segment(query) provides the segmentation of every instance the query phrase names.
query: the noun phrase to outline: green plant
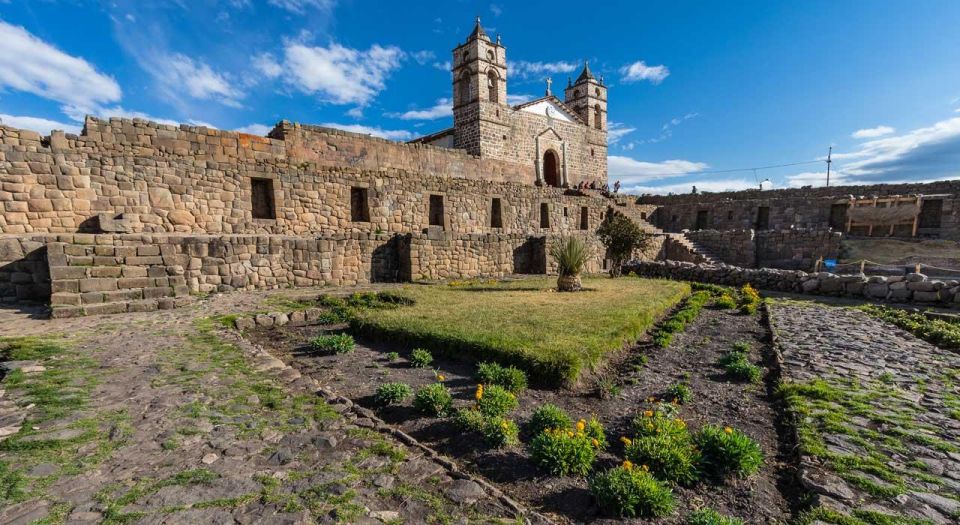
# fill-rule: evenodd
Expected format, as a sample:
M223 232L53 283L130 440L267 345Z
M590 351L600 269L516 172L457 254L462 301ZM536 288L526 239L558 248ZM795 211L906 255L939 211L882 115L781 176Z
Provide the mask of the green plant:
M414 407L421 412L429 416L443 416L449 413L452 407L453 399L449 389L441 383L435 383L426 386L417 391L413 403Z
M714 425L707 425L694 435L694 443L700 451L700 468L705 473L719 479L723 479L732 475L747 476L757 471L762 463L763 457L759 444L741 431L728 427L721 427Z
M707 508L703 508L695 511L690 514L686 520L687 525L743 525L744 521L737 518L723 516L713 509Z
M762 374L760 367L749 362L746 352L739 351L740 347L739 348L735 345L733 350L722 355L717 362L720 366L724 368L727 374L734 379L755 383L760 381Z
M511 420L501 417L486 417L480 411L473 408L463 408L456 411L453 418L456 425L461 429L479 433L488 445L496 447L509 446L519 444L518 436L519 432L515 423Z
M552 404L544 404L534 410L529 423L529 430L532 435L536 435L547 429L568 429L572 426L572 421L568 414L562 409Z
M585 432L563 429L546 429L530 440L529 447L532 461L546 471L554 475L586 475L590 470L598 452L598 447L593 444L593 438L587 436Z
M417 348L411 351L409 360L412 367L419 368L426 368L433 362L433 356L428 350L421 348Z
M751 351L751 346L749 342L745 341L738 341L733 344L732 348L734 352L737 352L747 354Z
M761 300L760 293L747 282L740 290L740 302L739 300L740 311L743 313L752 315L756 312Z
M634 468L630 462L624 462L624 465L613 468L592 477L589 482L590 491L594 495L602 511L609 515L626 518L643 517L659 517L669 515L675 506L672 491L668 486L654 478L650 473L638 468Z
M332 335L320 335L310 341L310 345L313 349L324 352L336 354L342 354L351 352L354 348L354 340L352 336L348 334L334 334Z
M387 353L386 356L387 359L392 362L400 359L400 356L398 352L393 351Z
M607 449L608 444L604 427L596 417L591 417L591 419L586 422L584 431L586 435L596 442L594 444L600 451Z
M697 468L698 455L690 440L689 435L684 432L682 435L658 435L637 437L625 446L625 457L636 465L646 465L652 474L660 479L683 485L689 485L698 479L699 475Z
M397 382L385 383L378 387L374 396L374 402L380 406L388 406L393 404L397 404L402 402L413 394L412 388L408 384Z
M650 241L650 235L642 231L634 221L621 214L613 213L607 215L598 228L596 233L600 241L604 246L608 255L612 260L610 272L611 277L617 277L621 275L623 265L632 255L637 250L644 250Z
M692 390L686 382L679 382L669 386L666 392L666 397L675 401L681 404L684 404L692 400L693 395Z
M960 324L956 321L948 321L941 319L929 319L922 313L914 313L899 309L876 305L866 305L858 308L870 315L894 324L939 347L950 349L960 348Z
M718 308L723 309L731 309L736 308L737 304L736 299L729 294L725 293L719 297L715 300L715 304Z
M482 431L486 417L474 407L472 408L462 408L455 411L454 414L453 419L456 426L463 430L479 432Z
M557 264L560 277L580 275L590 255L586 244L582 239L575 237L567 237L560 239L553 243L550 249L550 254Z
M518 402L515 395L499 385L490 385L488 386L478 386L477 405L478 410L484 415L488 417L501 417L517 408Z
M670 404L659 403L643 411L634 418L632 425L635 435L640 437L661 435L681 439L688 435L687 423L678 417L676 407Z
M481 362L478 366L476 378L480 383L498 385L514 393L522 392L527 386L527 376L523 371L513 366L504 367L494 362Z

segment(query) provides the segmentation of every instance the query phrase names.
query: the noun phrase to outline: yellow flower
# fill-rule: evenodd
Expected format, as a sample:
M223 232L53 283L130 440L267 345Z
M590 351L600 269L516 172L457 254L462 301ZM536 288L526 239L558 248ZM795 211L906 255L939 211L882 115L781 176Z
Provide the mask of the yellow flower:
M632 442L632 440L625 436L624 436L620 438L620 440L625 446L629 446Z
M596 438L592 439L592 445L595 447L599 447L599 442Z
M624 460L623 464L622 462L622 467L626 470L632 470L633 466L632 462L628 460Z
M508 428L509 424L506 420L503 420L501 423L502 428L506 430Z
M731 434L733 431L734 430L730 427L728 426L724 428L724 432L728 434Z
M653 411L649 410L648 410L644 412L644 416L647 417L653 417Z
M568 437L573 437L574 435L575 434L571 431L568 431L567 433Z
M479 401L482 399L483 395L483 385L478 383L475 395L476 400Z
M438 380L442 382L443 381L445 380L445 376L441 374L438 374L437 377Z
M585 428L585 421L582 419L576 423L576 428L578 432L583 432Z
M644 463L641 467L644 472L648 472L649 471L649 467L645 464Z

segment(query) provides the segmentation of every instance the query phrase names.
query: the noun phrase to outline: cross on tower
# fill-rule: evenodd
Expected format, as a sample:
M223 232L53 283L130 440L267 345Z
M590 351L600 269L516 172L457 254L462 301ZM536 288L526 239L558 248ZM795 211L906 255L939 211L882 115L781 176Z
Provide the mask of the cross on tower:
M546 96L550 96L551 94L551 90L552 78L548 77L546 79L546 90L545 94Z

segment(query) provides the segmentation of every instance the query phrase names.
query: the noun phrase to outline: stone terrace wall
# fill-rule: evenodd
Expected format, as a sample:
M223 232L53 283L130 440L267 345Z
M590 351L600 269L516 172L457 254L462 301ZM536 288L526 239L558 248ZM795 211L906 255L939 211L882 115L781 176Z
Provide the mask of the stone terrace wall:
M0 126L0 233L70 233L80 231L98 232L105 222L120 225L115 231L132 233L149 232L311 235L359 231L407 233L420 231L427 226L429 195L443 195L446 231L458 233L540 234L579 229L579 208L588 207L591 228L595 228L610 200L557 189L462 178L458 162L438 163L437 171L411 172L391 168L370 172L370 163L338 159L345 167L320 166L299 156L305 148L299 138L288 144L283 140L187 126L175 127L134 120L113 119L106 121L88 118L83 136L55 133L47 140L34 133ZM253 219L251 178L271 179L277 219ZM327 143L320 150L345 148L346 141L361 149L373 145L431 151L438 148L400 144L338 132L319 134L345 141L339 146ZM367 188L370 221L351 222L351 187ZM502 199L503 228L490 227L491 202L494 197ZM549 205L550 227L540 228L540 204ZM383 161L384 166L412 164ZM477 174L487 169L479 164Z
M960 239L960 181L953 180L921 184L886 184L866 186L842 186L823 188L804 188L760 191L750 190L731 192L690 194L667 196L640 196L637 203L661 206L650 218L659 228L673 232L697 228L698 212L706 212L705 229L727 230L756 228L759 207L769 207L768 228L773 230L796 229L827 229L831 227L831 208L834 203L855 196L913 195L917 194L942 196L941 227L919 232L933 234L945 239Z
M717 259L731 265L745 267L764 267L786 269L813 269L815 261L819 258L836 258L839 254L841 234L827 230L794 230L777 231L731 230L722 231L714 230L702 230L686 232L688 238L704 248Z
M796 270L781 270L765 268L751 269L725 265L715 266L671 261L636 262L624 268L641 276L738 286L749 283L760 289L819 295L848 297L876 301L960 307L960 282L953 280L946 281L932 280L921 274L911 274L891 277L856 275L838 275L826 272L812 273Z
M28 238L8 237L0 237L0 303L10 303L23 300L46 302L49 298L51 293L50 279L47 261L47 251L45 243Z

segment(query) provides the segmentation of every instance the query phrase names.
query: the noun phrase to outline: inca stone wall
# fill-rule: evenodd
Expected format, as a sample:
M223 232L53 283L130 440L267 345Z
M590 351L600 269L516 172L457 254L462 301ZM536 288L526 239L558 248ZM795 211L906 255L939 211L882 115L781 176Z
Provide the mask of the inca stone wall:
M923 184L887 184L867 186L842 186L823 188L805 188L761 191L751 190L732 192L691 194L664 196L641 196L637 203L658 205L659 209L650 218L659 227L672 233L688 229L713 229L718 230L751 229L762 230L813 229L843 231L847 215L834 207L846 204L851 196L862 197L901 195L924 195L924 200L942 201L940 212L932 216L930 224L920 224L918 235L960 240L960 181L942 181ZM874 231L875 236L886 236L890 232L885 227ZM767 208L766 224L762 224L761 208ZM896 231L895 236L909 235L913 232ZM865 232L851 232L858 235Z
M44 242L27 238L9 237L0 236L0 303L7 303L19 300L43 301L51 296L50 279L47 261L47 250Z
M714 230L701 230L686 232L685 235L692 241L706 249L714 258L731 265L746 267L761 267L811 270L819 258L836 258L839 254L841 234L827 230L794 230L777 231L731 230L722 231Z

